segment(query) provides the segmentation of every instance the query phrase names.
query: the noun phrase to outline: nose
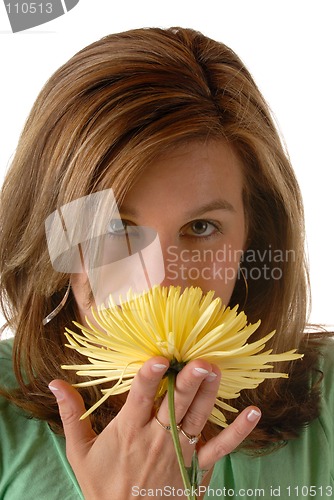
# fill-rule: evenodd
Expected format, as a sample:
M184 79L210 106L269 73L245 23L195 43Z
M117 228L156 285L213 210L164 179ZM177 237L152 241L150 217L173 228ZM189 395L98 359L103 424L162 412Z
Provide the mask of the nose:
M159 284L164 287L175 286L179 286L183 289L190 285L188 273L186 271L186 265L182 261L182 252L176 235L170 231L165 229L159 232L155 230L155 236L151 244L142 249L141 255L145 270L149 279L149 286L153 286Z
M160 285L166 287L184 285L184 280L180 276L178 266L179 256L176 252L178 245L172 244L170 236L165 234L161 235L156 231L151 231L145 241L141 241L141 246L137 245L136 251L132 247L134 265L140 267L136 267L132 270L136 280L136 288L146 287L150 288L156 285ZM125 264L128 268L128 271L131 275L131 270L127 264Z

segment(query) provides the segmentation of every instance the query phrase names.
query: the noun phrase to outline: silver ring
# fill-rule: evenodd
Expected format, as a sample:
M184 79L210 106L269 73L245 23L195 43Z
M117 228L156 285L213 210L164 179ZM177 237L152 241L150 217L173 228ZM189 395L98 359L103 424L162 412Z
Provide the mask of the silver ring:
M192 444L197 444L201 437L201 433L200 433L196 436L191 435L189 434L181 428L180 431L188 440L189 444L194 445Z

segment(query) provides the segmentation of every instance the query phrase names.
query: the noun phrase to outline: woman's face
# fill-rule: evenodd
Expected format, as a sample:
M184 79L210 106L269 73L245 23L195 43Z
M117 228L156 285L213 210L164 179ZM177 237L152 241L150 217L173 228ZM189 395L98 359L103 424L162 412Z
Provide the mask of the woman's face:
M165 277L161 285L166 286L199 286L206 292L213 289L226 305L231 298L247 236L242 193L243 189L242 164L230 145L222 141L210 141L206 143L194 142L180 146L148 166L125 198L119 210L122 222L113 221L115 227L143 226L151 228L159 235L164 263ZM87 308L87 289L84 285L85 277L77 274L72 283L72 288L82 316L89 315Z

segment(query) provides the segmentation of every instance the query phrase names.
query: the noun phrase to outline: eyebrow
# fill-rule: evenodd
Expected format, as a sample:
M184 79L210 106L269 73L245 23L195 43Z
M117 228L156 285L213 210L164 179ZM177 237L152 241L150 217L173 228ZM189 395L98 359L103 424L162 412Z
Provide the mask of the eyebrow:
M224 199L217 199L198 207L188 212L186 212L185 217L190 219L198 217L208 212L219 210L223 210L236 213L236 211L234 207L231 203ZM132 217L136 217L138 214L138 212L130 207L124 206L120 206L120 213L125 214Z
M192 218L200 216L208 212L214 211L217 210L223 210L231 212L236 212L235 208L234 207L231 203L224 199L217 199L198 207L191 211L186 213L186 217Z

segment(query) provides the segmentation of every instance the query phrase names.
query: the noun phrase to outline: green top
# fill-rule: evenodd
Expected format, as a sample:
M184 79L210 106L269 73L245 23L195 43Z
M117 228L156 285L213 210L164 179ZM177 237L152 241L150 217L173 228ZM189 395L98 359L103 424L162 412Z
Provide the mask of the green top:
M22 410L12 404L4 398L0 397L0 500L69 500L84 499L65 454L65 439L53 433L46 422L34 419L28 419ZM12 352L12 339L0 342L0 385L7 388L16 386L13 372L11 356Z
M321 416L305 429L299 439L291 441L285 446L271 454L260 457L252 457L242 452L232 453L218 462L214 470L210 486L206 491L206 499L223 498L280 498L284 500L300 498L334 498L334 383L334 344L330 343L326 350L322 368L325 374L322 384L322 407ZM65 439L55 435L44 421L28 419L22 410L0 397L0 500L75 500L84 498L65 456ZM0 386L11 387L15 385L11 360L12 340L0 341ZM171 491L166 492L166 496L172 496Z
M255 457L239 451L226 456L216 464L210 485L213 491L207 490L207 498L263 498L268 499L277 497L283 499L313 498L317 499L334 498L334 342L329 341L321 363L321 369L324 373L322 384L321 409L321 415L308 426L303 431L299 438L288 442L285 446L270 454Z

